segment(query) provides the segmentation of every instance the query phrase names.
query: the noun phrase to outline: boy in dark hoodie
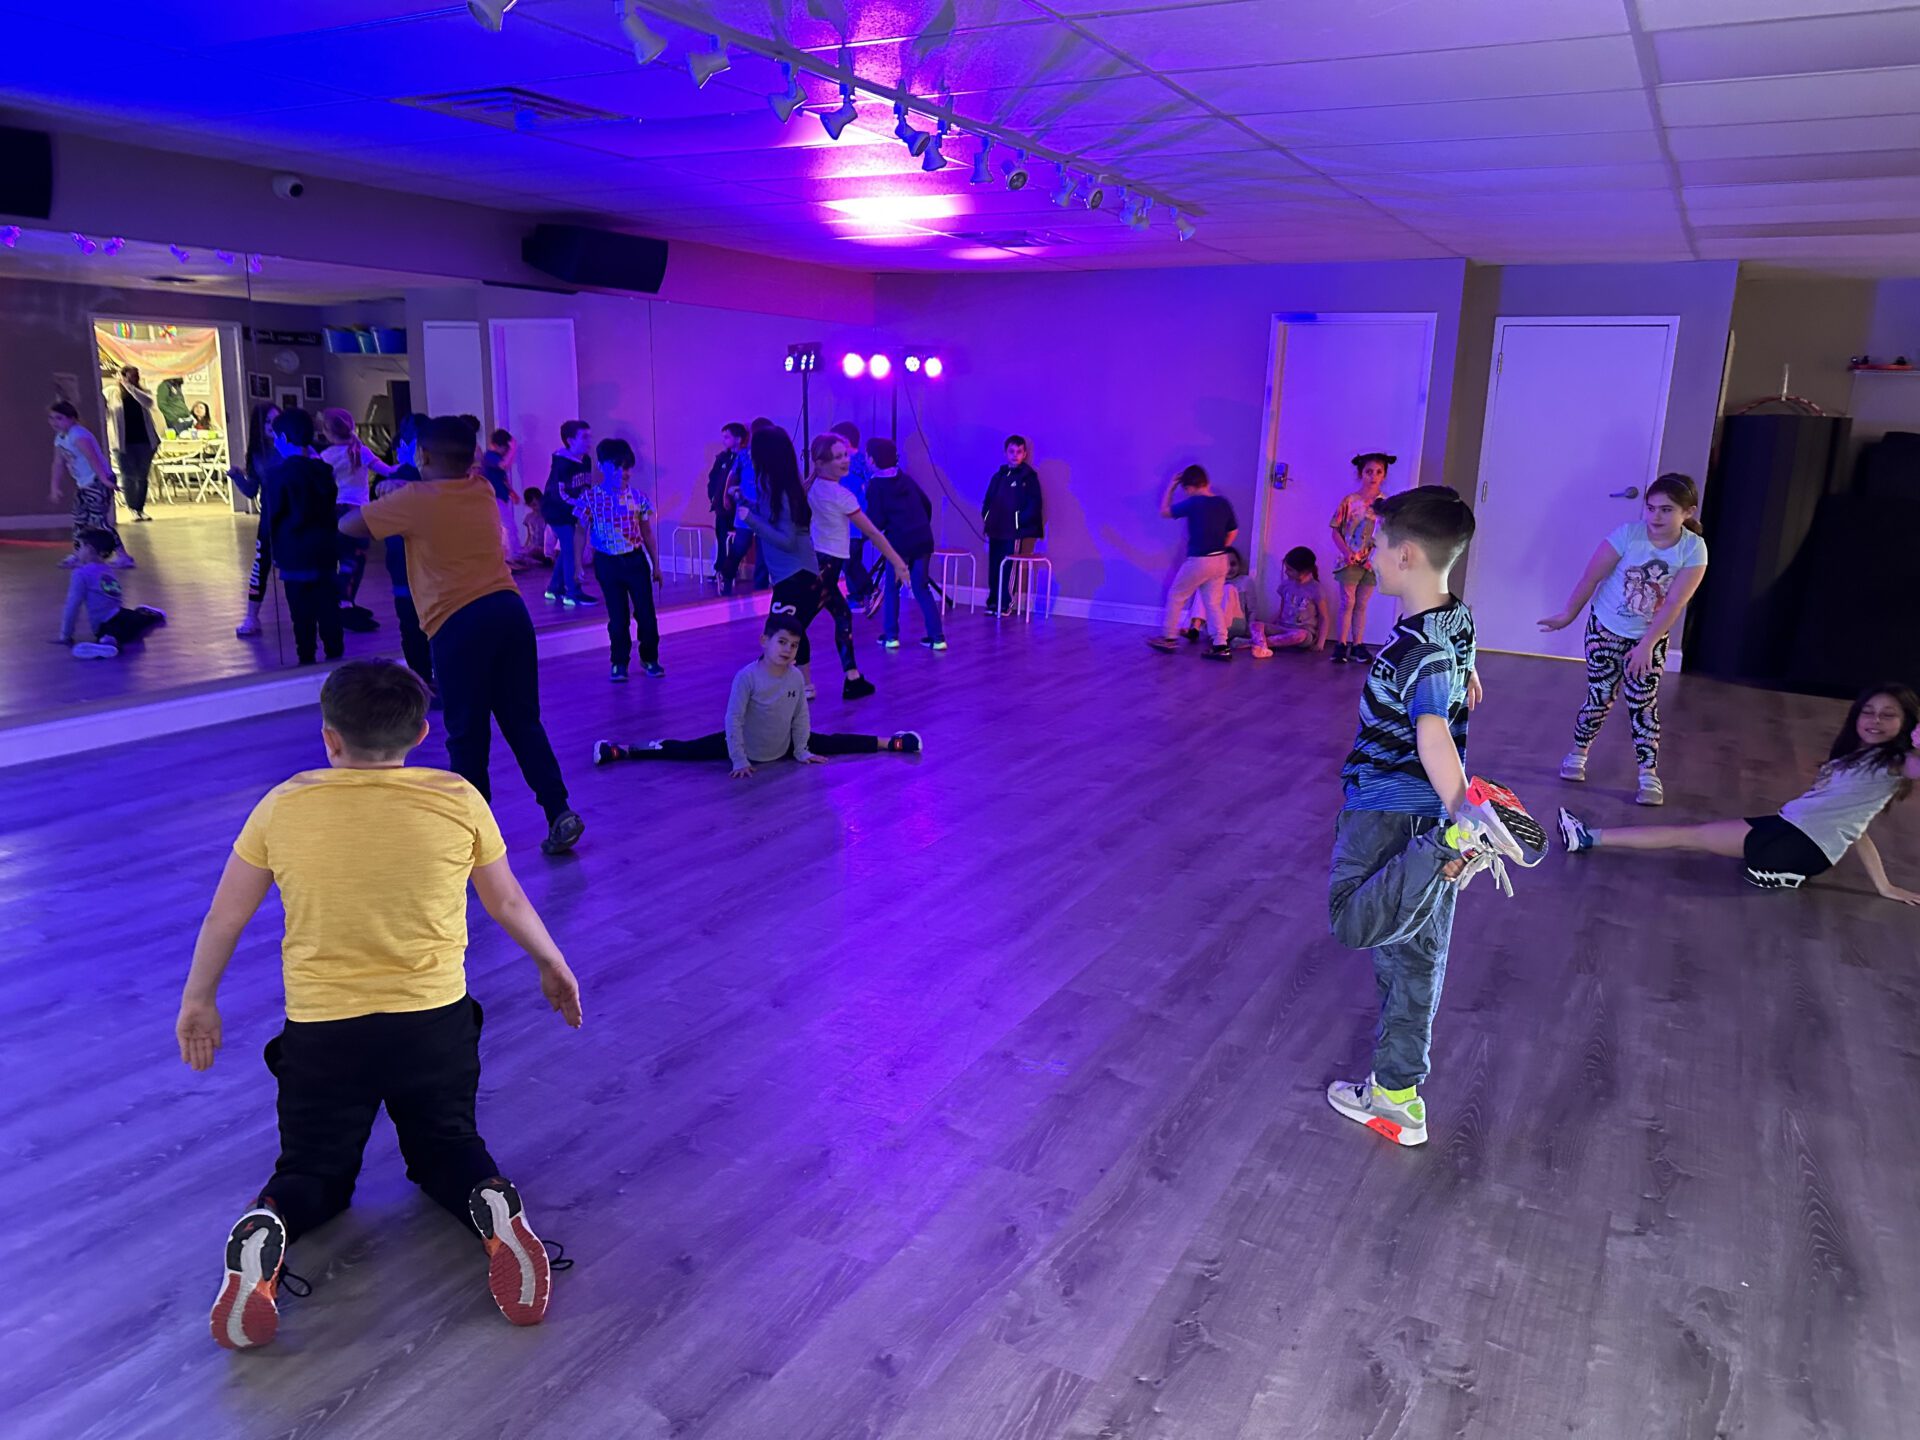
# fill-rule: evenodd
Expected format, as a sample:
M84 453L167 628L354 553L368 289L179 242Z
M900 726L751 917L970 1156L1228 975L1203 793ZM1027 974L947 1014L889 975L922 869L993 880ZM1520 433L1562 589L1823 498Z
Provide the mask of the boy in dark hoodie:
M299 664L308 665L316 662L316 643L329 661L343 655L342 623L335 577L338 544L336 511L337 489L332 468L313 453L315 433L312 417L302 409L282 411L273 423L273 444L279 458L266 473L263 489L263 510L270 518L272 555L281 577Z
M917 482L898 467L897 446L890 440L875 437L865 447L873 470L866 488L866 509L869 517L909 566L912 587L925 619L926 636L921 643L936 651L946 651L941 601L935 593L928 575L928 562L935 548L931 502ZM890 567L884 576L881 644L890 650L899 648L900 581Z
M577 522L572 503L593 482L592 431L586 422L572 419L561 426L562 448L552 454L547 483L542 495L541 515L552 533L557 547L552 578L546 592L547 598L571 607L598 603L584 589L579 572Z
M988 612L1011 613L1011 596L1001 591L1001 574L1005 559L1016 554L1031 554L1043 530L1043 498L1039 477L1029 462L1029 444L1022 435L1010 435L1005 442L1005 462L991 478L981 507L988 547Z

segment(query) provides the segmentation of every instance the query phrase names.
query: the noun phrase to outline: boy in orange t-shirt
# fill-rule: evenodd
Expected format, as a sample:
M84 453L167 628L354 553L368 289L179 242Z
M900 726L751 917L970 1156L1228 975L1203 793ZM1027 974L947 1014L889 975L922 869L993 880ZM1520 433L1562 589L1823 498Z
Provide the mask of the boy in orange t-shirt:
M228 1234L225 1276L211 1316L213 1339L232 1350L263 1346L277 1334L276 1294L288 1245L347 1208L372 1125L383 1103L394 1123L410 1180L481 1235L487 1254L490 1293L511 1323L537 1324L547 1310L551 1262L478 1131L475 1114L482 1012L465 985L466 891L470 879L487 911L537 962L543 995L572 1027L582 1024L577 981L512 872L498 827L474 787L447 771L405 767L405 757L427 734L428 691L412 671L388 661L356 661L337 668L322 688L321 707L329 769L303 771L269 792L252 811L233 848L197 940L176 1026L182 1060L197 1071L210 1068L223 1039L216 992L240 935L273 884L286 909L282 956L288 1022L265 1053L277 1081L280 1153L272 1179ZM380 886L369 892L364 881L367 836L384 839Z

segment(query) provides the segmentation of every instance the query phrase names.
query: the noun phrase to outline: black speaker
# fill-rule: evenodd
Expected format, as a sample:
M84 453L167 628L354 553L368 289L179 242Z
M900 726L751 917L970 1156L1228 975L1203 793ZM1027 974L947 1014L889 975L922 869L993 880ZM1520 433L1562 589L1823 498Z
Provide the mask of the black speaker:
M1710 564L1691 617L1685 647L1686 669L1733 680L1779 682L1787 676L1808 574L1801 554L1821 500L1840 488L1852 421L1846 418L1782 414L1728 416L1723 427L1718 465L1705 492L1702 520L1710 550Z
M0 126L0 214L43 220L51 218L53 177L51 136L47 133Z
M573 285L653 294L659 292L666 268L668 247L665 241L582 226L540 224L522 242L522 260L539 271Z
M1807 579L1784 678L1789 689L1847 698L1867 685L1890 679L1912 684L1920 672L1920 597L1897 547L1920 532L1920 496L1905 499L1879 495L1852 494L1826 497L1820 505L1803 553Z

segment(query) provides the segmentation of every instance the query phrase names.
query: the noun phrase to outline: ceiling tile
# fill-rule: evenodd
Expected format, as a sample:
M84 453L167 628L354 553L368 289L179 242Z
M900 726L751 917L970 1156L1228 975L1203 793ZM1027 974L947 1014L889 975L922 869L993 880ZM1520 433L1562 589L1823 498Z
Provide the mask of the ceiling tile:
M949 43L929 53L905 41L855 45L850 52L853 68L862 79L925 96L1026 86L1075 83L1132 74L1137 68L1057 23L1034 22L955 34ZM816 52L831 61L838 53L832 47Z
M1672 182L1665 163L1642 163L1626 165L1588 166L1568 171L1545 167L1504 170L1496 169L1419 174L1386 172L1345 176L1342 182L1358 192L1380 195L1403 194L1407 195L1490 196L1526 192L1561 193L1571 191L1667 189Z
M1635 0L1642 24L1648 31L1816 16L1851 15L1902 8L1911 0Z
M1846 154L1764 156L1685 161L1678 164L1682 183L1708 185L1877 178L1900 179L1920 174L1920 150L1877 150Z
M1909 150L1920 146L1920 115L1866 117L1762 124L1671 128L1668 132L1669 146L1679 162L1753 156L1807 155L1881 150Z
M1627 33L1625 13L1618 0L1555 0L1550 4L1515 3L1511 0L1451 0L1445 4L1409 4L1404 0L1356 0L1308 5L1267 0L1236 0L1222 4L1127 15L1088 17L1079 23L1147 68L1171 71L1213 69L1227 63L1250 64L1295 62L1436 51Z
M1379 171L1444 171L1541 167L1565 170L1584 165L1611 165L1658 161L1661 151L1650 127L1644 131L1578 135L1522 137L1343 147L1302 147L1294 152L1302 162L1331 174Z
M1872 206L1891 206L1891 213L1903 213L1920 203L1920 176L1901 180L1830 180L1801 183L1742 185L1686 186L1682 193L1689 210L1696 215L1743 209L1760 210L1772 207L1852 207L1864 214Z
M1643 89L1410 105L1397 105L1247 116L1247 125L1284 147L1345 145L1621 131L1652 127Z
M1205 103L1236 114L1276 113L1633 88L1642 83L1633 42L1622 36L1285 65L1248 65L1182 73L1171 78Z
M1871 70L1660 86L1657 92L1661 114L1668 125L1738 124L1913 113L1920 112L1920 65Z
M1757 76L1804 74L1920 64L1920 7L1900 11L1783 20L1754 24L1663 31L1652 35L1660 82L1667 84Z

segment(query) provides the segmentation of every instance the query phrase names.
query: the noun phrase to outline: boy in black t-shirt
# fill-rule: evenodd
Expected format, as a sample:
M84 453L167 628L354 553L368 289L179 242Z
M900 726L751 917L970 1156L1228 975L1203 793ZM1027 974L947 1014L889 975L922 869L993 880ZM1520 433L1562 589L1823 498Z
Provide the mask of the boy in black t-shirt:
M1207 658L1230 661L1231 652L1222 596L1229 569L1228 549L1237 534L1237 519L1230 502L1212 492L1209 475L1203 467L1193 464L1182 470L1166 488L1161 505L1162 517L1184 519L1188 528L1187 556L1168 588L1162 635L1148 641L1155 648L1167 653L1176 649L1179 625L1196 591L1200 595L1212 641ZM1176 502L1175 491L1184 489L1188 494Z
M571 607L598 603L585 591L579 573L578 529L572 503L593 482L592 433L586 422L572 419L561 426L562 448L553 454L540 512L556 543L554 571L545 596Z

